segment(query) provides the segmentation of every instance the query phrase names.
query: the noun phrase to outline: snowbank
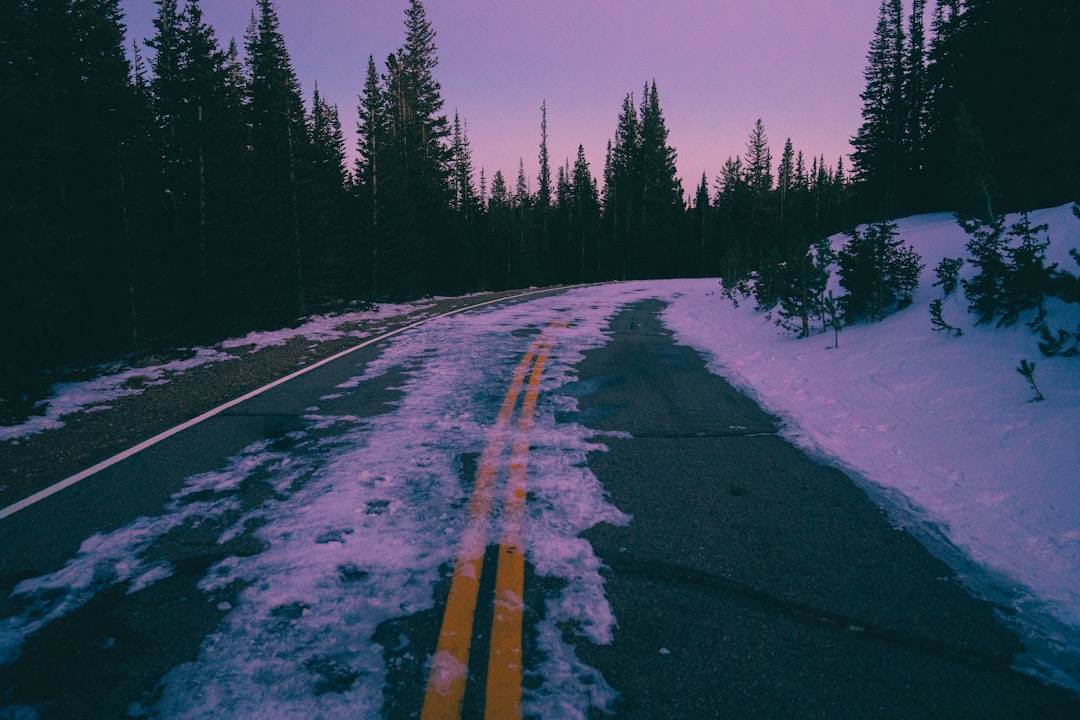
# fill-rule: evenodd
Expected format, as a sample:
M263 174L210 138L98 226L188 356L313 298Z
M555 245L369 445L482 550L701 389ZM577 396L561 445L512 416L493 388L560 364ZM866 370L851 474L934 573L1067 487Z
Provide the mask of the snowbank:
M1014 618L1028 637L1030 656L1024 660L1028 670L1048 674L1057 681L1080 691L1080 428L1080 358L1042 358L1035 335L1021 322L1012 328L976 327L962 296L946 303L947 321L964 329L962 338L932 332L928 305L942 294L932 271L942 257L964 257L967 236L949 214L932 214L900 220L898 233L921 254L926 265L914 305L880 322L844 328L834 350L832 333L797 340L743 302L738 309L722 297L716 281L681 282L671 288L678 296L663 317L678 339L706 354L710 368L756 398L766 409L786 419L786 436L813 453L844 468L901 522L947 560L975 590L1018 611ZM1032 224L1050 224L1047 260L1075 273L1077 269L1067 250L1080 247L1080 223L1065 206L1030 214ZM1033 404L1031 388L1015 370L1023 358L1037 363L1036 379L1047 401ZM1051 309L1051 327L1076 327L1075 310L1056 303Z

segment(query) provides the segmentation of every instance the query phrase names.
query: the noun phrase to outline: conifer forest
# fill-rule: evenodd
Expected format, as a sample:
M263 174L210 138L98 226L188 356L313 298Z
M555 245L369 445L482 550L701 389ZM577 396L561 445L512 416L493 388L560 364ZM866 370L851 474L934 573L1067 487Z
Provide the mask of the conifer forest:
M474 167L465 117L448 113L439 93L437 34L420 0L404 0L401 48L383 60L372 57L355 82L359 119L357 147L345 147L337 102L298 82L273 0L253 0L252 22L241 41L223 42L204 19L199 0L158 0L153 38L132 44L117 0L0 0L0 226L1 378L14 386L47 367L206 342L361 303L542 285L662 277L716 276L731 280L785 266L837 231L925 211L954 210L980 217L1080 200L1080 79L1080 26L1073 0L908 0L883 0L867 50L861 127L851 129L851 158L827 158L768 136L766 117L747 129L746 150L686 186L677 174L661 87L645 77L613 111L605 158L577 157L553 168L547 146L548 105L536 97L537 178L528 177L515 157L510 172Z

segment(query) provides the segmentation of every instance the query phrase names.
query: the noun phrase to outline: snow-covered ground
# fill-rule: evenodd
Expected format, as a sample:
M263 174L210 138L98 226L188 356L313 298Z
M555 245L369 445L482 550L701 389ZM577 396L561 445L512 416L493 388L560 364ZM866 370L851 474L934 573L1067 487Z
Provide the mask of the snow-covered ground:
M979 592L1018 611L1015 619L1030 640L1025 664L1080 692L1080 358L1047 358L1040 355L1036 336L1021 322L1012 327L976 326L961 292L945 303L945 319L963 330L962 338L932 332L928 305L941 295L933 270L942 257L965 257L967 236L949 214L931 214L899 221L899 235L921 253L925 267L914 305L880 322L847 327L840 333L838 349L833 349L833 332L797 341L744 301L736 310L712 281L677 282L668 286L675 299L663 317L679 341L707 354L709 367L785 419L787 437L816 455L842 467L905 526L951 564ZM1078 275L1068 249L1080 247L1080 224L1068 206L1030 213L1032 225L1049 224L1047 259ZM1050 326L1074 330L1080 322L1080 307L1050 302ZM1034 394L1016 369L1023 358L1036 363L1036 381L1047 400L1029 403Z
M974 590L1016 610L1014 619L1030 647L1020 667L1080 690L1080 358L1042 358L1034 335L1021 323L1012 328L976 327L956 299L946 304L947 319L965 330L959 339L932 332L927 307L937 296L932 269L942 256L963 257L966 237L949 215L927 215L900 221L900 234L920 252L927 267L914 305L878 323L845 328L835 349L831 333L797 340L745 303L735 308L714 280L678 280L616 284L440 319L396 337L364 374L326 393L326 402L398 366L409 372L394 410L371 420L332 414L313 404L289 455L264 443L251 446L219 471L191 478L159 517L140 519L115 532L89 539L64 569L20 584L17 593L43 598L27 615L0 620L0 663L14 661L26 637L111 584L124 583L134 593L173 572L148 549L169 530L199 519L237 517L222 540L253 526L268 549L251 557L231 557L213 567L201 587L210 594L243 584L218 631L208 638L198 659L168 674L155 710L163 717L360 715L378 708L389 663L416 660L406 638L390 651L371 638L380 623L431 608L441 568L451 563L466 511L461 457L480 454L514 367L533 339L513 330L572 320L572 327L559 329L545 372L532 442L527 553L538 574L563 579L563 589L551 595L538 635L547 661L525 697L527 710L544 716L579 717L612 701L612 690L564 642L560 628L572 626L593 642L607 642L613 623L595 556L578 534L598 522L626 522L584 464L587 452L602 448L591 432L559 416L575 404L560 388L573 380L584 351L604 345L606 325L622 305L651 296L670 301L662 319L680 342L701 350L711 367L784 419L786 436L816 455L842 467L901 523L951 563ZM1050 223L1050 260L1075 270L1067 251L1080 246L1080 222L1066 206L1032 214L1033 223ZM254 510L240 511L235 490L254 477L274 485L276 496ZM1036 379L1047 400L1030 404L1031 390L1015 369L1023 358L1037 363ZM1053 325L1076 327L1075 308L1054 305ZM112 568L109 582L102 583L102 568Z

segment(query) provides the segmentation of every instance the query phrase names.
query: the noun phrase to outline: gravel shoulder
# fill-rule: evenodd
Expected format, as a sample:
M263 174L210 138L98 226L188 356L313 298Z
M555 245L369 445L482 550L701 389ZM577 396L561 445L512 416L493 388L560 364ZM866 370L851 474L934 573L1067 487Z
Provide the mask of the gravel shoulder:
M339 330L356 334L366 333L365 337L354 336L319 342L298 336L283 344L252 351L244 346L226 351L235 356L233 360L208 363L170 377L167 382L146 387L140 394L121 397L111 401L107 409L64 416L64 426L0 443L0 507L5 507L179 424L298 370L368 340L373 337L440 314L519 294L518 290L481 294L436 300L408 313L343 324Z

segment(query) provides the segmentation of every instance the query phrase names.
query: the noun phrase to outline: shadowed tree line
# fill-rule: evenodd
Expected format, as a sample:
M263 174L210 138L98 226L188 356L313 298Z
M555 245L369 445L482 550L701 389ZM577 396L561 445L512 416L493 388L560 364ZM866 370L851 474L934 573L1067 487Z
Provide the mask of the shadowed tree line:
M519 161L516 176L474 168L466 119L446 113L437 76L437 37L420 0L407 2L402 48L358 70L358 146L346 152L337 107L314 86L306 97L294 72L272 0L256 0L244 40L223 43L203 18L199 0L157 0L153 38L128 44L117 0L0 0L0 135L10 140L0 145L0 237L4 250L0 284L5 308L0 372L9 388L28 372L63 363L84 362L122 352L201 343L368 301L559 283L674 276L740 276L802 256L819 239L860 220L993 197L1004 205L1050 202L1075 191L1076 143L1063 141L1076 110L1074 77L1075 51L1055 42L1076 33L1073 7L1043 0L1010 14L1005 0L938 3L928 42L920 32L926 0L917 1L905 27L899 0L885 0L869 56L863 126L854 137L853 169L796 151L789 139L775 160L762 120L751 129L745 150L685 195L655 81L624 97L602 165L583 152L553 163L547 148L547 105L539 106L539 176L530 179ZM990 52L1010 29L1010 65ZM1011 131L1022 120L1029 129L1019 141Z

